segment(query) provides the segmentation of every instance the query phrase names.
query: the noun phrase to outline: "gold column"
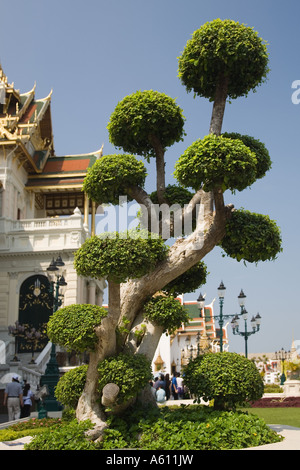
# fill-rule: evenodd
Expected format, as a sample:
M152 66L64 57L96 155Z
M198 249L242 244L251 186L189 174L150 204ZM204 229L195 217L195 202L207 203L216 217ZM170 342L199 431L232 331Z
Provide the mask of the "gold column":
M95 234L95 219L96 209L96 205L95 201L92 201L92 212L91 229L91 235L94 236Z
M84 223L87 227L88 226L89 214L89 199L87 194L85 192L84 194Z

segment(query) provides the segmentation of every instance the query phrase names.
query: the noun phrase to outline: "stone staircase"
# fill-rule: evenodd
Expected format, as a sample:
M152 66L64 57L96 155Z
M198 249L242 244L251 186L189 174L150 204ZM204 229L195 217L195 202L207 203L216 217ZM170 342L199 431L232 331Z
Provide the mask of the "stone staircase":
M0 389L5 388L6 384L12 380L12 376L16 374L24 381L26 380L31 386L32 391L35 392L39 387L40 378L44 373L50 357L51 348L52 344L49 342L41 353L36 353L34 357L34 363L32 363L32 353L18 353L18 361L9 360L14 358L12 355L7 355L8 359L5 364L0 364Z

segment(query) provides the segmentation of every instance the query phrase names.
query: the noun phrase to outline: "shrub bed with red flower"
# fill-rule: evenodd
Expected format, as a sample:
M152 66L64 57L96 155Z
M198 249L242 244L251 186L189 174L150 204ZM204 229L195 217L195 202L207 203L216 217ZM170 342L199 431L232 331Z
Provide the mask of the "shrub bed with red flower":
M256 408L287 407L300 407L300 397L266 397L250 403L251 407Z

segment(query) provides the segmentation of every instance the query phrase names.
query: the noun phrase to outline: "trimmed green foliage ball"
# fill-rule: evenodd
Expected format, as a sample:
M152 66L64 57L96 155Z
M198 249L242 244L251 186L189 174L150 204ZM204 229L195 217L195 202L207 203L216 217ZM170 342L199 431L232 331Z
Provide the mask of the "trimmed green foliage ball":
M79 399L84 389L86 381L86 377L87 373L88 365L82 365L69 370L65 373L59 380L55 389L55 396L59 402L63 404L66 407L76 409Z
M163 327L165 332L173 333L176 329L180 328L181 324L189 322L189 315L185 308L181 305L179 301L172 296L166 296L160 295L151 298L144 306L144 314L146 319Z
M113 383L119 386L120 390L117 400L119 404L135 396L148 384L152 377L151 361L141 354L124 354L122 353L117 356L108 358L98 364L99 381L98 386L100 394L104 386L109 383Z
M164 194L164 198L171 207L173 204L177 204L183 207L189 203L193 196L193 193L188 190L187 189L177 185L173 185L169 184L166 188ZM150 195L151 200L154 204L158 204L157 191L153 191Z
M49 338L53 343L61 345L68 351L84 352L85 350L93 351L97 342L97 337L94 328L101 324L101 320L107 315L107 310L100 306L87 304L74 304L59 309L51 316L47 325L47 333Z
M145 157L156 156L151 141L151 136L156 136L164 149L181 140L184 134L183 128L184 124L184 118L180 106L176 105L175 100L164 94L153 90L147 90L143 91L138 91L126 97L118 103L110 118L107 128L108 128L110 142L117 147L122 149L126 152L141 155Z
M248 401L253 401L262 397L264 390L263 382L259 372L254 363L248 359L236 353L222 352L218 353L210 353L197 357L189 362L184 369L184 380L191 393L196 396L199 401L201 397L205 400L214 400L214 408L222 410L234 409L238 405L242 405Z
M182 294L192 292L199 288L202 285L206 284L206 279L208 274L207 267L204 262L200 261L185 272L166 285L162 290L166 292L170 295L172 295L175 297Z
M257 139L247 135L242 135L238 133L222 133L223 137L234 139L238 139L244 143L255 155L257 160L256 173L256 178L259 179L265 176L266 172L271 169L272 164L269 153L267 149L264 144Z
M110 203L115 205L119 205L119 197L126 194L129 201L132 200L128 193L128 189L132 186L138 186L143 187L147 173L143 162L137 160L135 156L126 154L119 155L106 155L97 160L93 166L89 170L84 180L83 189L91 199L99 203Z
M226 234L220 244L225 253L229 256L239 261L243 260L251 263L255 263L259 261L275 260L282 249L282 242L280 230L275 221L271 220L268 215L257 214L243 209L232 211L231 217L226 226Z
M209 135L201 139L199 139L189 146L176 163L174 174L180 184L187 187L191 187L196 190L202 187L206 191L210 191L216 188L220 188L224 191L227 189L241 191L256 181L256 172L257 160L255 155L240 139L232 139L221 136Z
M268 56L266 44L252 28L231 20L216 19L205 24L193 33L192 38L188 41L182 54L179 58L179 78L189 93L192 89L196 95L214 100L218 84L228 80L228 89L227 94L229 98L234 99L241 96L245 96L265 80L268 72Z
M81 247L76 251L74 264L77 273L84 276L88 276L96 278L107 278L117 283L125 282L129 278L138 278L153 270L156 266L158 262L166 258L168 249L161 238L150 234L145 231L129 230L125 232L106 233L91 237L85 241Z

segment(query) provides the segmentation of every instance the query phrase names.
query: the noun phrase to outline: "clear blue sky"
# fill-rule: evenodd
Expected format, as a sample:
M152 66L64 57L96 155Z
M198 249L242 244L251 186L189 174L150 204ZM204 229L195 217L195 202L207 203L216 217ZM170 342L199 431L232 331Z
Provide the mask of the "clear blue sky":
M223 131L234 131L251 135L265 143L273 161L272 169L265 178L246 190L234 196L227 192L224 199L238 207L270 215L281 226L284 251L275 262L265 262L256 266L243 264L222 256L218 248L205 259L210 273L206 285L201 289L209 303L217 294L217 287L222 279L227 289L224 312L229 314L238 312L237 296L242 288L247 296L247 310L251 316L259 312L262 318L261 331L249 339L249 352L270 352L281 348L290 349L292 339L300 341L300 311L298 293L300 263L299 244L299 174L300 166L299 149L300 105L294 105L291 100L293 80L300 80L299 55L299 28L300 6L298 0L253 0L249 2L238 0L158 0L88 0L84 2L76 0L16 0L9 2L0 1L1 22L0 35L0 60L7 77L22 92L30 91L36 81L36 96L41 99L53 89L52 108L55 148L57 155L91 152L100 148L104 142L104 154L114 153L115 149L110 145L106 127L115 105L125 96L138 90L151 89L166 93L176 99L186 118L184 143L177 144L168 150L168 183L173 181L172 175L175 161L192 142L208 133L211 110L211 103L187 93L177 77L177 60L191 34L205 22L218 18L228 18L251 25L269 44L270 66L268 81L248 97L233 101L226 109ZM239 352L245 350L242 337L233 337L229 326L230 350ZM149 190L153 181L153 167L149 166ZM197 298L199 291L186 297Z

